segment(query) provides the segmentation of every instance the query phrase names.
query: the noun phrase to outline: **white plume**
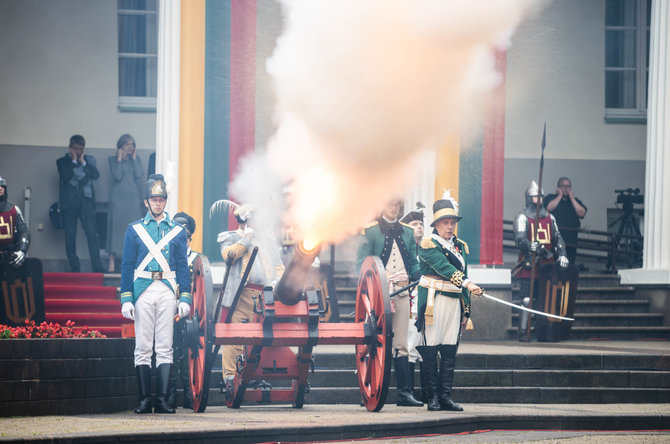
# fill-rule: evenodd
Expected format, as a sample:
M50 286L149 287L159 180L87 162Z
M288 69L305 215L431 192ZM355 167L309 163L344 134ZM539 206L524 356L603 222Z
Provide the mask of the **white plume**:
M452 203L455 213L458 214L458 203L451 195L449 190L447 189L443 189L444 191L442 198L442 199L447 200L448 200Z

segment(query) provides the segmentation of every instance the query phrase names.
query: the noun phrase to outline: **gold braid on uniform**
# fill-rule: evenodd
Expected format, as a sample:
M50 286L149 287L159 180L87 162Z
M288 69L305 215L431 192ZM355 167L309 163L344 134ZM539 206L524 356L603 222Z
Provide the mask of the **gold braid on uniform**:
M429 238L423 238L420 244L421 248L425 249L436 248L436 244Z
M461 287L464 279L465 279L465 274L459 271L456 271L451 277L450 279L451 283L458 287Z

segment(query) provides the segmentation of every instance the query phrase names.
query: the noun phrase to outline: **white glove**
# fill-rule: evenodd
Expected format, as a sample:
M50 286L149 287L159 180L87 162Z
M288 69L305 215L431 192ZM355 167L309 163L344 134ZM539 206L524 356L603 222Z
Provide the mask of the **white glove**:
M568 267L569 263L569 261L567 257L565 256L560 256L558 259L559 264L560 268L564 269Z
M534 253L538 250L539 246L539 243L535 241L533 242L531 242L529 246L529 251Z
M252 227L248 226L246 226L244 230L244 235L247 236L252 237L254 233L254 231Z
M12 259L9 263L11 266L16 268L20 267L23 263L25 259L25 252L19 250L14 252Z
M134 306L132 302L124 302L122 306L122 308L121 312L123 317L130 320L134 320L134 312L135 314Z
M178 313L179 317L183 319L188 317L190 313L190 304L189 304L185 302L180 302L178 305Z
M403 281L407 281L409 279L407 273L404 271L398 271L387 275L388 280L395 283Z

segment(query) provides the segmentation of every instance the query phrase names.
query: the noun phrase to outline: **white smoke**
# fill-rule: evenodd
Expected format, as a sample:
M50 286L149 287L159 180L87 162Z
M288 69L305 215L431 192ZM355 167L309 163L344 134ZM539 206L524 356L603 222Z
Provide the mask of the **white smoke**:
M507 48L513 31L534 2L530 0L355 0L284 0L284 32L267 64L277 93L276 132L269 142L266 160L245 163L256 170L257 181L272 177L272 183L290 183L292 190L283 217L296 228L299 237L337 242L356 232L376 215L386 200L411 188L417 153L441 145L451 133L467 139L483 118L490 93L501 80L494 68L494 48ZM244 186L235 186L233 192L247 200L260 200ZM276 202L281 198L279 193L272 198ZM249 174L241 173L249 181Z

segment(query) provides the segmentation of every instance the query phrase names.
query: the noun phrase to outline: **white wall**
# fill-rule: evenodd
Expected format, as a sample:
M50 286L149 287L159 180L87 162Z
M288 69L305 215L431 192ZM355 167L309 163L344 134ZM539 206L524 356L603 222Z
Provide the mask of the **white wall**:
M66 146L72 134L79 133L87 138L87 147L112 147L123 132L134 134L139 147L155 150L155 113L119 112L118 107L117 12L117 0L1 0L0 5L0 58L2 65L0 72L0 145Z
M646 124L617 124L604 122L604 36L605 0L559 0L551 3L537 14L524 22L513 37L507 61L506 158L539 158L543 123L547 122L547 140L545 158L623 160L644 160L646 151Z
M555 192L557 179L561 176L570 176L573 182L575 195L584 201L589 210L582 224L584 228L606 231L607 222L607 208L612 208L616 199L614 188L639 187L644 192L644 161L646 153L646 124L606 123L604 118L604 34L605 0L558 0L550 3L537 14L524 22L513 37L507 60L506 144L504 217L512 220L523 205L524 190L531 181L538 179L543 124L547 122L547 146L545 151L544 188L546 194Z

